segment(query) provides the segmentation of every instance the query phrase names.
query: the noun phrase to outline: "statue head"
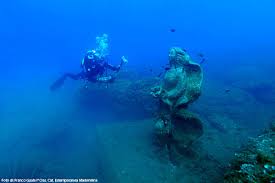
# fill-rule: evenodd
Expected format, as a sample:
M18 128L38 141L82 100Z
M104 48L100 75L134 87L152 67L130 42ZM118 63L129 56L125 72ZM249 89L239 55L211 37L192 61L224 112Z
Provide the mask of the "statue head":
M176 67L182 66L189 63L190 57L184 50L178 47L174 47L170 49L169 54L169 62L171 66L175 66Z

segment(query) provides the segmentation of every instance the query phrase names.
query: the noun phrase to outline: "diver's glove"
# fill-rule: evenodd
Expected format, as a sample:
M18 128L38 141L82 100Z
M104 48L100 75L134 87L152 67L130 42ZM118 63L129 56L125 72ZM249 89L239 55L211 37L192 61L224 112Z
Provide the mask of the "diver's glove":
M125 57L126 56L122 56L121 59L121 64L125 64L129 62L128 61Z

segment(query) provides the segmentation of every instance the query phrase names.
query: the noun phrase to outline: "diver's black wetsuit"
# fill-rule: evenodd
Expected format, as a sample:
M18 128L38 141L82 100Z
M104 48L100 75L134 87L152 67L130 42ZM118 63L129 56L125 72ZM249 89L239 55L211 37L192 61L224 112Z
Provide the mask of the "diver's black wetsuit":
M84 62L82 65L83 71L79 74L77 75L81 77L81 79L87 79L88 81L95 82L103 82L101 81L109 82L106 80L101 80L103 77L104 72L105 74L106 69L110 69L110 70L118 72L120 70L121 64L119 66L115 66L111 65L104 60L95 60L97 61L87 58L89 57L85 56L84 61ZM113 80L113 76L106 76L109 78ZM107 78L105 77L104 77L105 79Z
M115 77L114 75L104 76L103 75L107 69L118 72L120 70L121 66L121 64L118 66L114 66L109 64L104 60L97 60L89 59L87 55L86 55L82 64L82 72L78 73L79 74L66 73L53 84L50 88L52 91L57 89L61 86L63 85L64 81L68 78L70 78L74 80L78 80L83 79L93 82L109 83L114 81Z

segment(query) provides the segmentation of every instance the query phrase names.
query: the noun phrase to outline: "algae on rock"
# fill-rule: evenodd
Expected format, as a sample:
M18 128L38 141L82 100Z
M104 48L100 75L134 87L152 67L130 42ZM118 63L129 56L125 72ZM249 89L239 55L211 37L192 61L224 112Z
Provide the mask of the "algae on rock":
M240 152L235 154L235 159L232 161L228 170L225 174L225 182L228 183L238 182L243 183L266 182L271 182L275 180L275 132L274 127L275 123L272 123L271 127L256 138L252 139L246 147Z

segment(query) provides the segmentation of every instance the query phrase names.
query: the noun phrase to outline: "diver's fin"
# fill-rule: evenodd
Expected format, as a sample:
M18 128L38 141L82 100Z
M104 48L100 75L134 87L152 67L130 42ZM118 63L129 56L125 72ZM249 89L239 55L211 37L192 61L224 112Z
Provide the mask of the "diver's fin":
M65 80L66 80L66 76L63 76L57 80L50 86L50 90L52 91L56 91L58 89L63 85Z

